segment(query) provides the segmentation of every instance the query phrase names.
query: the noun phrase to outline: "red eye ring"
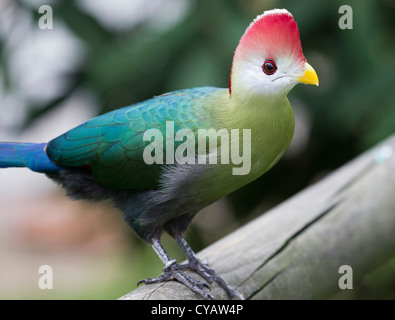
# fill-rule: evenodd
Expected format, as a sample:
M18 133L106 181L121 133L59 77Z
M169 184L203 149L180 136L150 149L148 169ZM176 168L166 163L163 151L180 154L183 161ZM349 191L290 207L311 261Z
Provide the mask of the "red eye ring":
M272 60L266 60L262 66L262 69L265 74L270 75L274 74L276 72L277 68L276 63Z

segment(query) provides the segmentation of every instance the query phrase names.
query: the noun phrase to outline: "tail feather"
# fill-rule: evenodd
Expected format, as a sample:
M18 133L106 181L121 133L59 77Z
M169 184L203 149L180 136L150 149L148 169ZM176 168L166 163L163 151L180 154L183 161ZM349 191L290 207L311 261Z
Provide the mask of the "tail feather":
M17 167L27 167L33 171L47 173L59 171L60 167L54 164L48 157L44 150L46 143L37 144L35 143L16 143L0 142L0 168Z

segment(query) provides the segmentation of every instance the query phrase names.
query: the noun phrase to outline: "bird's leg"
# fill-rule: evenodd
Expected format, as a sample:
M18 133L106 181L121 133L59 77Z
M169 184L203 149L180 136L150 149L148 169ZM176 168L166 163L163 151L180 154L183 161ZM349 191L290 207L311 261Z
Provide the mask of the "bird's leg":
M234 290L228 285L224 279L217 274L214 270L210 268L197 257L186 241L180 234L175 237L177 243L184 253L188 259L188 263L184 265L179 265L183 269L189 269L194 271L204 278L210 283L214 281L218 283L228 294L231 297L237 297L242 300L244 300L243 296L238 292Z
M187 275L181 272L182 268L180 268L180 265L176 263L176 260L172 260L168 255L161 244L159 239L154 239L152 245L154 250L165 265L163 269L163 273L157 277L153 278L145 279L139 281L137 285L142 283L146 284L159 283L168 281L172 280L176 280L183 284L199 295L206 299L214 299L212 295L204 291L203 288L207 288L210 289L208 285L200 281L193 279Z

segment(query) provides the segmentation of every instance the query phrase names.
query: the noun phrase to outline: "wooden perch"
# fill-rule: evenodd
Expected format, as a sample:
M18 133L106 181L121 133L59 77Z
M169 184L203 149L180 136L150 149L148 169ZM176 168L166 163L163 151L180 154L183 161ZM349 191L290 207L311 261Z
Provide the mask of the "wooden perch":
M307 188L263 215L203 250L197 255L202 259L207 258L210 265L234 288L243 294L246 299L327 299L339 292L339 279L344 275L338 271L341 266L346 265L352 267L352 277L354 285L365 275L393 257L395 252L395 135L348 163L321 181ZM199 299L197 295L179 283L173 281L163 284L143 285L119 299ZM229 299L225 292L215 284L211 284L211 292L216 299ZM195 278L200 278L195 273L188 273Z

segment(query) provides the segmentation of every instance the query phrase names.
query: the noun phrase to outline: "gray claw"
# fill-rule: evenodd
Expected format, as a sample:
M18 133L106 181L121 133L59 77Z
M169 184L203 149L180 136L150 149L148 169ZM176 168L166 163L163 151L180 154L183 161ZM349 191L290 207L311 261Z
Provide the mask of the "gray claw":
M205 299L213 300L215 298L211 294L203 290L205 288L211 290L210 286L202 281L196 280L185 274L179 271L185 269L180 265L176 263L175 264L175 260L171 260L163 267L163 273L157 277L153 278L143 279L136 284L139 285L143 283L146 284L160 283L175 280L183 284L199 295Z

